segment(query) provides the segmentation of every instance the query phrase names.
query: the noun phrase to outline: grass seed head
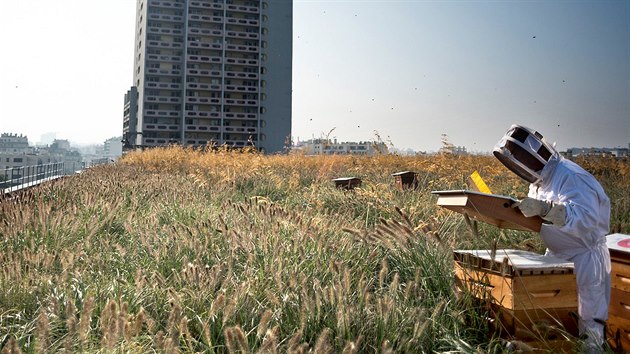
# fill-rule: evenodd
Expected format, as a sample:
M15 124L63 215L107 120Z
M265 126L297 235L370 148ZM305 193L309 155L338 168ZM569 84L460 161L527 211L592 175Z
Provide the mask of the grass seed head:
M329 328L325 328L320 334L316 342L314 349L313 349L315 353L330 354L334 352L333 348L330 343L330 336L332 332Z
M81 311L79 322L79 333L80 341L83 348L87 345L87 337L88 339L90 329L92 312L94 308L94 297L90 295L84 300L83 307Z
M388 262L386 258L381 259L381 269L379 273L379 288L383 289L385 281L389 271Z
M361 335L354 341L348 341L345 346L342 352L342 354L355 354L359 352L360 346L363 339L363 335Z
M395 353L389 340L388 341L387 339L383 341L381 347L381 354L393 354Z
M260 354L276 354L278 346L278 335L280 331L279 325L271 329L267 330L264 338L260 348L258 352Z
M2 350L1 354L21 354L22 352L15 337L14 336L10 336L7 343L6 344Z
M260 337L259 338L267 332L267 328L273 314L271 310L267 309L262 315L260 319L257 331L257 337Z
M38 315L36 329L36 352L46 352L50 344L49 340L50 338L50 334L49 319L44 307L41 307Z

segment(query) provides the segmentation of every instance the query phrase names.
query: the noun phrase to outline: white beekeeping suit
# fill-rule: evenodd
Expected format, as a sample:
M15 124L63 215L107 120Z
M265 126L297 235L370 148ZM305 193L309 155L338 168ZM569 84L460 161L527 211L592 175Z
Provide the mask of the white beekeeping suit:
M564 158L536 132L526 127L514 125L495 147L494 154L507 167L531 183L528 198L520 202L518 206L525 216L540 215L545 221L541 228L540 235L547 248L547 253L574 263L577 282L579 323L580 334L586 335L586 343L590 352L601 351L605 336L604 325L608 317L611 283L610 275L611 271L610 257L606 242L610 220L610 202L602 187L592 175L573 162Z

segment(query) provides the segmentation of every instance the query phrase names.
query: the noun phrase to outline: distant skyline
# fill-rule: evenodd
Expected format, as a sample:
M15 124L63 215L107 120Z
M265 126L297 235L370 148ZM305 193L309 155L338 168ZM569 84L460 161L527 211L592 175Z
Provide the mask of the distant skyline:
M294 1L293 60L293 140L304 140L326 136L344 141L374 140L375 132L398 148L432 152L440 148L441 134L447 134L452 144L477 152L489 151L513 122L524 124L540 131L548 140L557 142L560 151L572 147L628 147L630 140L630 1L298 1ZM102 2L67 0L60 2L35 0L0 2L0 34L5 50L0 59L0 132L25 134L33 144L45 133L56 132L56 137L81 144L99 143L122 132L123 95L132 83L135 0L113 0Z

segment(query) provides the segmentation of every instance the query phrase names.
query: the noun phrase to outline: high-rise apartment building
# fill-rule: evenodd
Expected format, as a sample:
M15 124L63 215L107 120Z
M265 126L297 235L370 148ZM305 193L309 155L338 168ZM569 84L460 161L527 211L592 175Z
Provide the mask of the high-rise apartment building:
M137 11L133 85L125 96L123 138L126 148L161 146L174 143L190 146L213 144L240 147L251 145L268 152L282 151L291 131L292 49L292 0L137 0Z

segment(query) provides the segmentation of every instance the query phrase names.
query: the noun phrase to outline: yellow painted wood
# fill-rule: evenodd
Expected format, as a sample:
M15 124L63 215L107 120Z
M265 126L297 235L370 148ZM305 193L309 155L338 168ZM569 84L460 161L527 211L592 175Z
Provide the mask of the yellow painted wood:
M477 298L489 300L502 307L512 310L577 307L577 296L575 274L549 274L526 276L518 276L510 277L479 270L466 268L455 261L455 274L460 283Z
M626 263L622 263L613 261L611 263L612 267L611 272L612 288L618 289L623 291L630 292L630 265Z
M474 185L478 191L484 193L488 194L492 194L492 193L490 189L477 171L474 171L470 176L471 179L474 184Z

